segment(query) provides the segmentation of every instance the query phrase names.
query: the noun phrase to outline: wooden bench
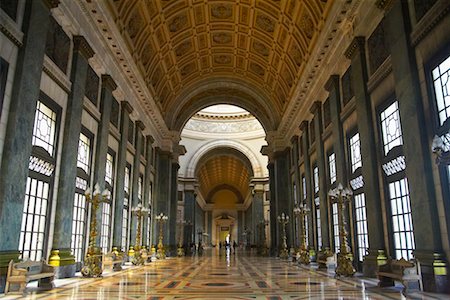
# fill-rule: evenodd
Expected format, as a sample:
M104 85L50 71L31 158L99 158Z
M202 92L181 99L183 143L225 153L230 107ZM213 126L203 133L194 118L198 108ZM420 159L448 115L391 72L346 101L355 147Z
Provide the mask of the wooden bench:
M422 291L423 287L421 275L420 264L414 261L407 261L402 258L399 260L388 260L386 264L379 267L377 274L379 281L378 286L381 287L394 286L396 281L401 282L404 287L402 293L405 295L411 283L418 284L418 288Z
M53 289L53 281L55 273L54 267L47 265L45 261L27 261L23 262L15 263L11 260L8 266L8 268L5 289L5 294L9 293L11 285L18 285L18 290L14 292L23 293L27 283L31 281L38 280L38 287L45 289Z
M114 271L118 271L122 270L123 258L123 256L119 254L118 254L114 251L108 253L103 255L102 260L102 267L104 271L107 268L105 267L111 266Z

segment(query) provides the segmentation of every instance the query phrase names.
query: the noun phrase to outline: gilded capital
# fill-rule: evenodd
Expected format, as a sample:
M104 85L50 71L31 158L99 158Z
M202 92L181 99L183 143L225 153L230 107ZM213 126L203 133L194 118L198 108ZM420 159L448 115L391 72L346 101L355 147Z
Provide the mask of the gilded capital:
M298 142L299 135L298 137L298 135L294 135L290 138L292 139L290 140L293 145L294 143Z
M106 88L112 91L114 91L117 87L116 83L115 82L110 75L106 74L103 74L101 77L102 87Z
M364 51L365 42L365 38L361 36L357 36L359 37L355 37L347 49L344 54L347 59L352 59L359 49L359 51Z
M153 144L155 140L154 140L153 136L149 135L147 135L146 138L147 139L148 143Z
M73 37L74 49L73 47L74 52L79 52L87 59L92 58L95 53L87 41L83 36L75 36Z
M309 127L309 122L305 120L301 122L299 126L299 129L303 132L307 131Z

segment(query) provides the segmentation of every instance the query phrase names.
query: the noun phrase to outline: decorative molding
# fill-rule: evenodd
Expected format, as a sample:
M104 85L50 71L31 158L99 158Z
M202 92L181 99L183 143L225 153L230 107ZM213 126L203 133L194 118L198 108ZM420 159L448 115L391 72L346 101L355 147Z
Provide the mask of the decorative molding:
M101 118L101 114L98 110L96 106L86 97L84 97L83 106L86 111L98 122L100 122Z
M439 22L447 16L450 11L450 1L446 0L437 1L433 7L428 11L414 27L412 32L410 36L411 40L412 46L417 46L428 33L434 29Z
M387 78L392 71L392 69L391 56L389 56L380 66L370 77L368 80L367 84L368 92L370 93L386 78Z
M2 32L7 37L16 45L20 48L23 44L23 38L24 34L19 28L17 23L12 20L4 11L0 9L0 32Z
M361 36L357 36L359 37L355 37L348 47L344 54L344 56L348 59L352 59L357 52L357 50L363 50L365 45L365 38Z
M255 119L246 121L234 122L215 122L207 120L206 121L202 120L190 119L185 125L184 129L189 130L200 132L209 133L239 133L244 132L259 131L263 129L259 121Z
M59 67L46 55L44 55L43 67L43 71L62 88L65 92L70 93L72 88L72 84L67 75L63 73Z

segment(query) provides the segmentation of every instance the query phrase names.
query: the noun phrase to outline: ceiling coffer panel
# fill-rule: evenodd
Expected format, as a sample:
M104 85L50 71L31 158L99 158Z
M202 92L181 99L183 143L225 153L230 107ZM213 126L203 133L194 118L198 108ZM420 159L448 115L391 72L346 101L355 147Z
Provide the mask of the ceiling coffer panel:
M109 0L115 15L116 23L128 45L134 61L140 68L143 77L155 99L159 100L163 116L179 104L176 99L197 83L211 76L224 76L255 84L265 93L264 97L272 100L271 106L278 110L277 114L282 115L301 75L305 64L319 34L333 0L279 0L237 1L233 0L199 1L132 0L121 1Z

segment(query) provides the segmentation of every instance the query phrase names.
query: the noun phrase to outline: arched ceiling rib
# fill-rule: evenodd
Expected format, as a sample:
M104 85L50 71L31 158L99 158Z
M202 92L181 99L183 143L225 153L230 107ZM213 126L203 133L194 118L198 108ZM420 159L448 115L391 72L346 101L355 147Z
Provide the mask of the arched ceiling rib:
M292 95L329 10L332 0L220 0L214 1L192 0L108 0L117 26L128 46L131 53L144 78L148 88L156 100L166 121L172 116L171 112L192 102L189 98L179 98L199 82L209 78L229 77L257 88L266 103L264 108L267 119L271 115L282 116ZM268 120L273 128L278 125L278 121ZM261 118L258 114L253 113L256 117Z

